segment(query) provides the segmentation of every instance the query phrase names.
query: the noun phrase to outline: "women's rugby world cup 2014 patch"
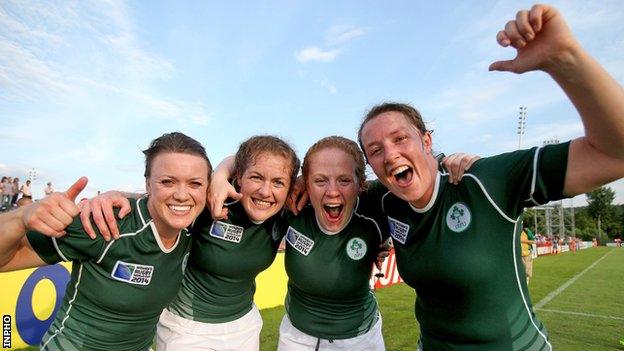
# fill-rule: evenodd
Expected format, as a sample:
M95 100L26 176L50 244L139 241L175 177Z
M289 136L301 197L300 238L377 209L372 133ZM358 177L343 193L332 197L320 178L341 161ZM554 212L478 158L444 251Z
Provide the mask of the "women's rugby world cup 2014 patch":
M289 226L286 235L286 240L288 244L303 255L307 256L314 245L314 240L313 240Z
M388 216L388 220L390 232L391 237L402 244L405 244L409 231L410 225L407 224Z
M140 285L149 285L154 271L154 267L153 266L130 263L125 262L121 261L117 261L112 271L111 276L116 280L128 283Z
M211 236L219 239L228 241L236 243L240 243L243 235L244 229L243 227L230 224L220 221L216 221L212 224L209 232Z

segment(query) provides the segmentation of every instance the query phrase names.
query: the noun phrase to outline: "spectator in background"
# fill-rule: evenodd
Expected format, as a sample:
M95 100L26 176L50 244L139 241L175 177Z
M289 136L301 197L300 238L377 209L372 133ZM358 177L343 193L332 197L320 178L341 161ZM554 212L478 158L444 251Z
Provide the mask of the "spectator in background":
M569 247L573 255L574 253L575 255L577 246L576 239L575 237L571 236L569 242Z
M48 182L46 188L44 188L45 197L51 195L54 191L53 187L51 182Z
M32 199L32 194L30 184L31 186L31 182L32 181L28 180L20 187L19 192L22 193L22 198Z
M9 177L3 177L2 180L1 184L0 184L2 188L2 202L1 206L3 210L8 210L10 207L11 202L13 194L13 188L11 182L11 178Z
M0 211L3 211L4 209L4 198L3 185L6 179L7 178L3 176L0 183Z
M538 244L542 244L546 242L545 237L541 234L538 233L536 236L536 240Z
M554 236L551 241L552 243L552 253L555 255L557 255L559 250L559 241L558 237Z
M20 192L19 179L18 177L17 177L13 179L12 185L12 189L13 195L11 201L11 205L13 206L17 206L16 203Z
M535 242L535 237L533 233L528 228L524 228L521 234L521 249L522 259L525 266L525 271L526 275L527 285L529 284L530 278L532 278L532 246Z

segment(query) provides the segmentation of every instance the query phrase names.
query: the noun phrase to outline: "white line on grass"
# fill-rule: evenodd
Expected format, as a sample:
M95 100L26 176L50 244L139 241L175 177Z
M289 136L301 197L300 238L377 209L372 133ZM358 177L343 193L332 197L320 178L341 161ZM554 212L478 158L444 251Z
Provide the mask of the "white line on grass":
M612 316L608 316L593 314L577 312L566 311L560 310L548 309L540 308L536 308L535 310L547 312L557 313L564 314L575 315L588 317L599 318L609 319L620 320L624 321L624 318L620 317Z
M550 293L537 303L534 307L536 309L540 309L549 302L557 296L577 280L588 271L591 269L610 254L616 250L612 250L606 254L592 264L584 270L576 275L572 278L563 284L558 288Z

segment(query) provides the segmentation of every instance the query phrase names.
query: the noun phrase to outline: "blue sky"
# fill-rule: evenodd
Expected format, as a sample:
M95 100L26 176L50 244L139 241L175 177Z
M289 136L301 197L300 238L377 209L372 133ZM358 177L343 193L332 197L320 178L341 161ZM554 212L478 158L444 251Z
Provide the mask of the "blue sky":
M566 140L583 134L579 117L560 89L543 73L515 74L486 71L492 61L514 57L513 50L498 47L494 36L521 7L528 8L533 3L522 1L387 1L300 2L296 1L233 2L145 1L1 1L0 8L0 174L27 178L28 170L35 169L34 197L42 197L44 184L51 180L57 190L63 190L81 175L91 178L84 195L91 196L98 190L117 189L138 191L144 188L142 152L153 138L172 130L186 133L203 142L214 164L235 151L241 141L254 134L275 134L291 142L301 156L320 137L336 134L355 138L360 119L369 107L383 101L407 101L419 109L434 132L435 149L448 153L463 151L486 156L516 149L518 142L516 131L519 106L527 106L528 116L524 147L539 145L546 139ZM599 60L621 84L624 80L624 7L620 1L583 1L554 1L585 48ZM617 191L616 203L624 203L624 181L610 185ZM573 200L579 205L585 202L583 195Z

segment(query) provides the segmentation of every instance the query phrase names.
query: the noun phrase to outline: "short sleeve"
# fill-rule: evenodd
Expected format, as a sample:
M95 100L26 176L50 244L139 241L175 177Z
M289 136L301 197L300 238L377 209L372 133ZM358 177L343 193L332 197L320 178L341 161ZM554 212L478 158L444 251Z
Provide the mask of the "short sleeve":
M566 197L564 194L565 178L567 170L567 165L570 142L560 144L550 145L540 149L537 161L537 167L531 188L530 197L526 200L531 202L525 204L525 207L544 204L550 201L555 201Z
M50 264L64 261L85 260L98 258L104 250L106 242L98 232L95 240L91 239L84 230L79 217L75 217L74 220L66 229L67 234L59 238L52 238L34 231L27 232L27 237L31 245L44 262Z
M560 144L516 151L482 159L476 162L471 169L471 173L490 198L508 215L515 219L522 213L523 208L539 205L564 198L563 191L567 166L569 142Z

